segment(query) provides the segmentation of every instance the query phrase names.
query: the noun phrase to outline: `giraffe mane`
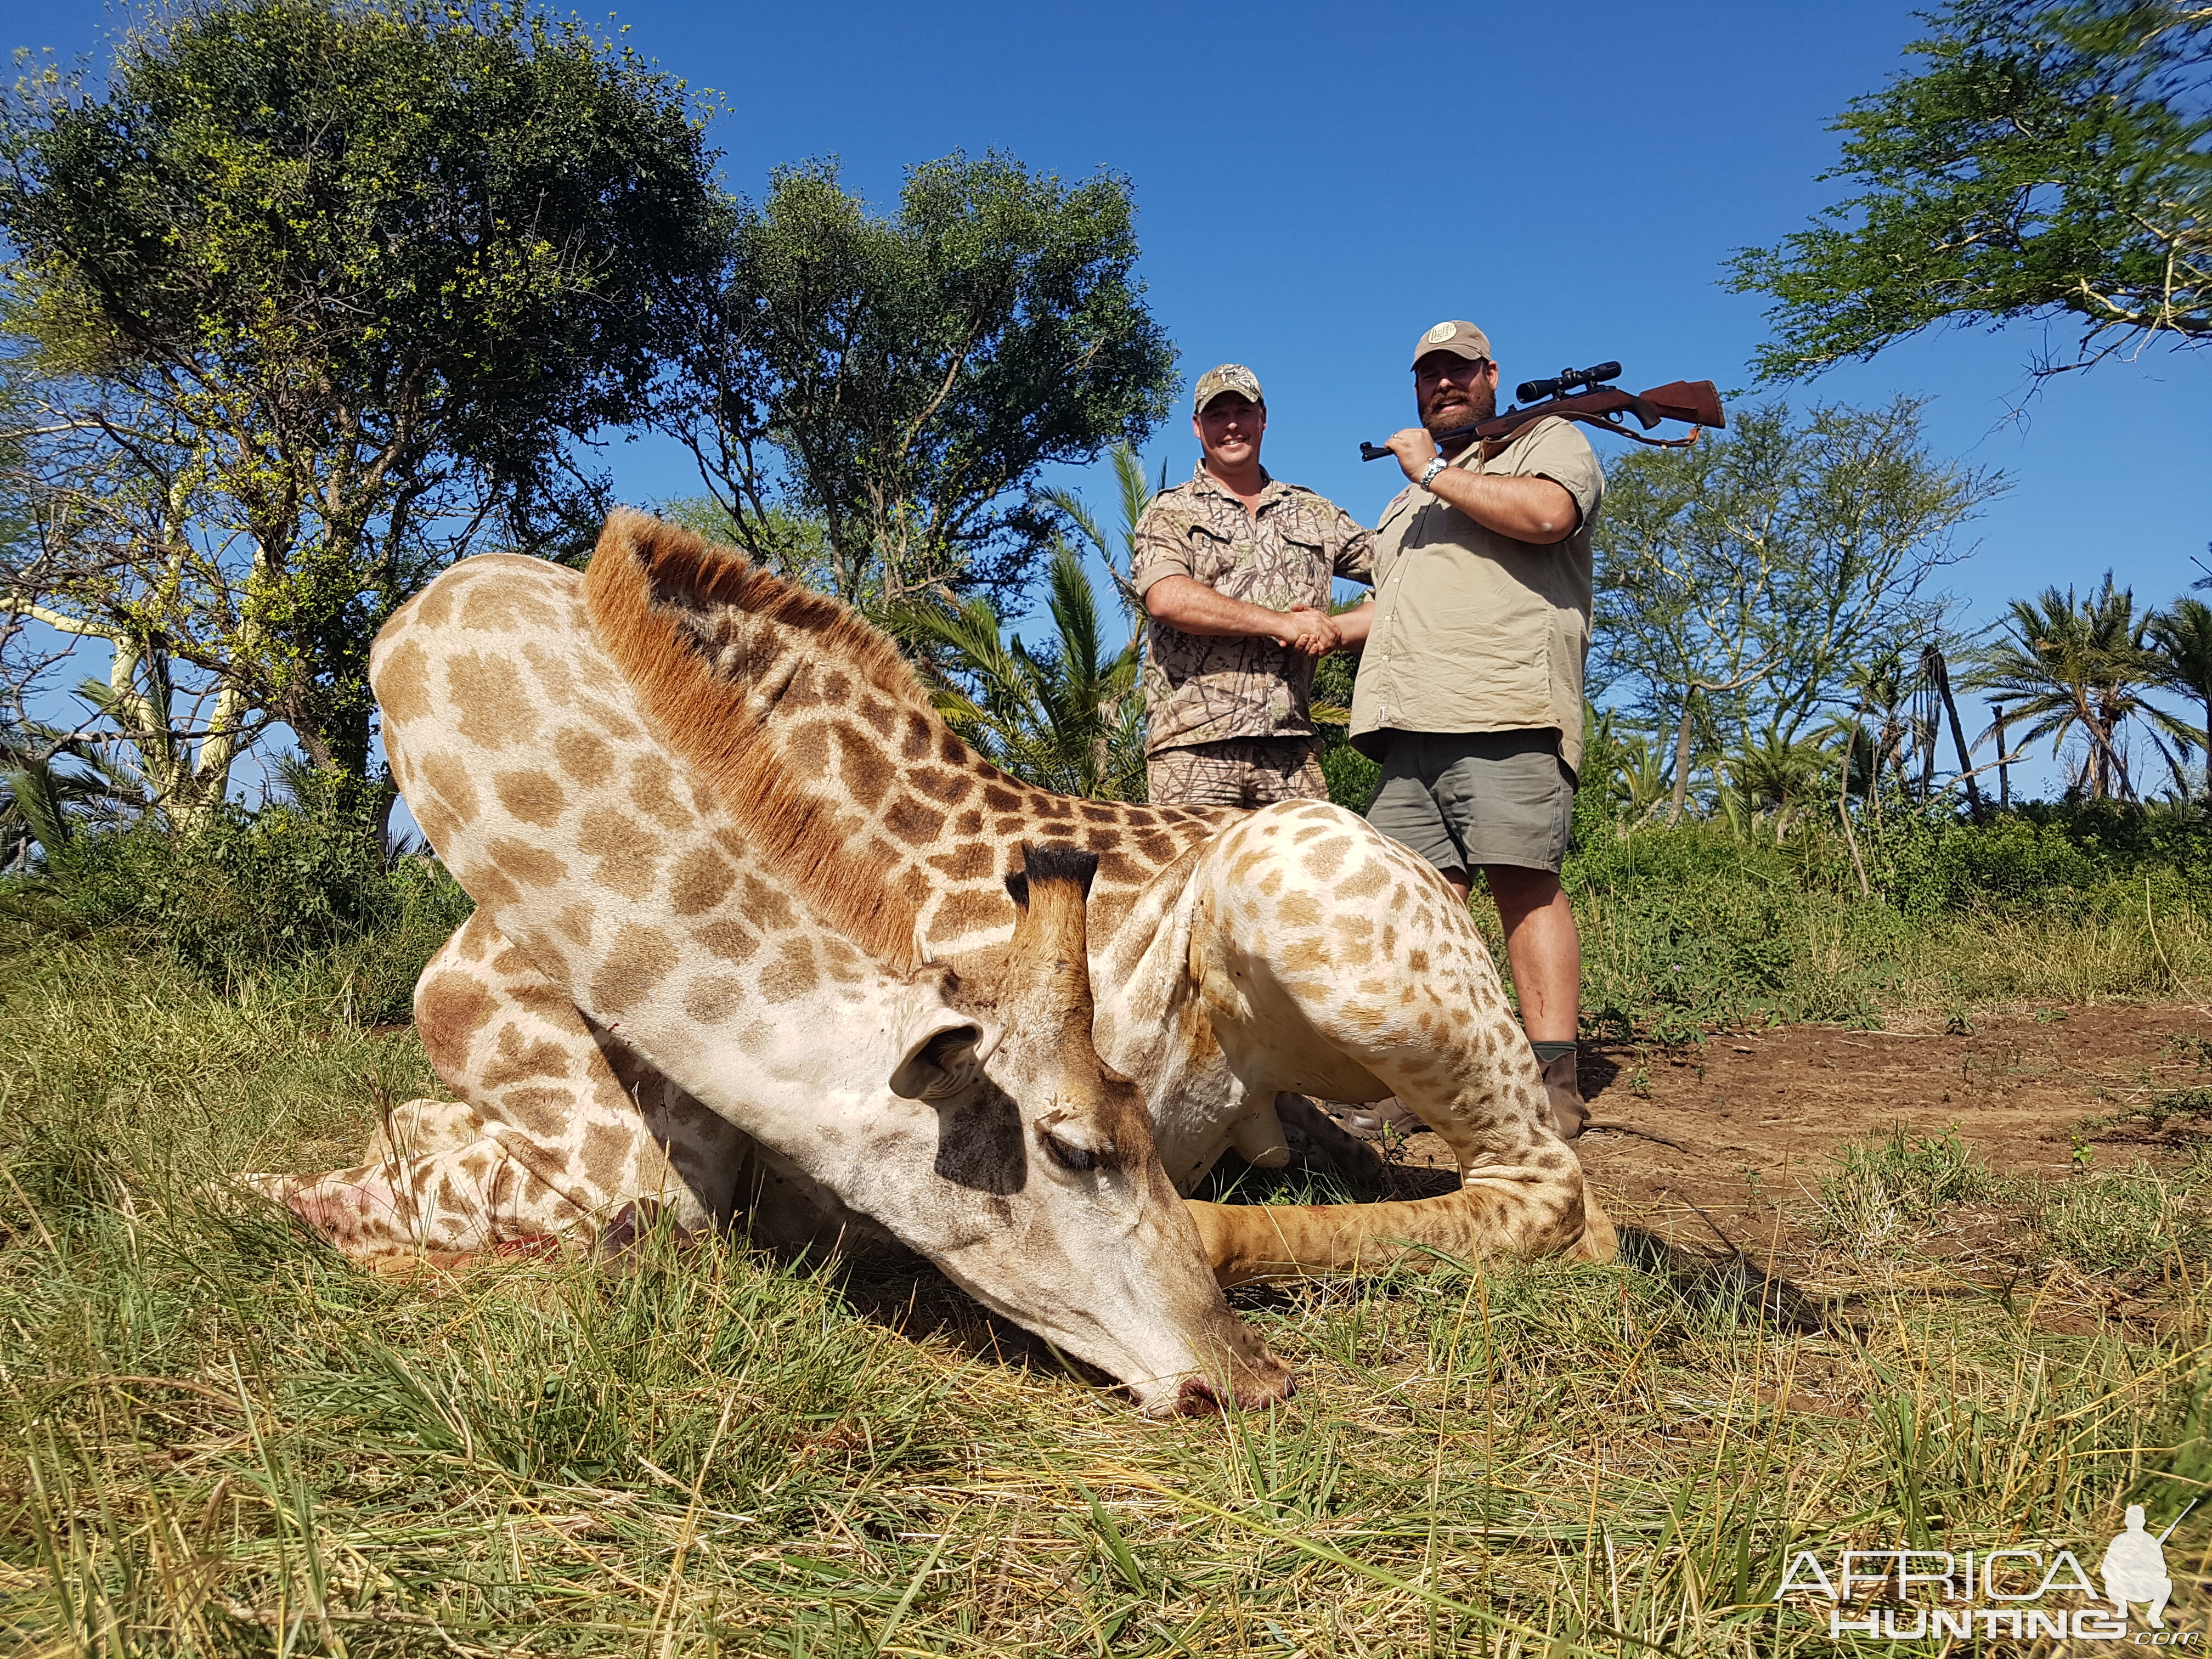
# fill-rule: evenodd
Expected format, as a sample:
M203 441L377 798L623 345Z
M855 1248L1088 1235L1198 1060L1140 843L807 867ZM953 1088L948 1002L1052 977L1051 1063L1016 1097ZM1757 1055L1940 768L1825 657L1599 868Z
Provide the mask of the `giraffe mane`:
M794 630L807 639L807 649L943 728L924 689L892 641L842 603L759 569L739 552L635 510L617 509L607 520L585 575L585 600L593 632L633 688L665 741L701 782L758 838L762 852L827 924L888 967L910 974L922 966L916 945L917 909L910 896L852 857L840 815L787 765L769 729L776 700L747 669L755 629L721 645L738 672L718 672L711 630L732 611Z

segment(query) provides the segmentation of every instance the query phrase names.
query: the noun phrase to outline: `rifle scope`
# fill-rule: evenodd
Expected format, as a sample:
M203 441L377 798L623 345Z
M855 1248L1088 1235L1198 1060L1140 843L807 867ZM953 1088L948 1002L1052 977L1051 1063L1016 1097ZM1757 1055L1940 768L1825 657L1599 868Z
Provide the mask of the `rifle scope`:
M1623 370L1619 362L1610 362L1580 370L1565 369L1555 378L1520 383L1515 392L1516 400L1524 404L1567 394L1579 389L1594 386L1619 375Z

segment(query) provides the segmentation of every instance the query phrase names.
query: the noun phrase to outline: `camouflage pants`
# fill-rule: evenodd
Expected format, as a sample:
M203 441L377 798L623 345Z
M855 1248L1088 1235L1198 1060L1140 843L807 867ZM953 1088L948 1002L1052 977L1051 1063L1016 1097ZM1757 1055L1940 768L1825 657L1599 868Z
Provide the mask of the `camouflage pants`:
M1324 744L1320 738L1229 739L1165 750L1150 757L1147 767L1149 799L1152 805L1255 807L1285 799L1328 798L1320 758Z

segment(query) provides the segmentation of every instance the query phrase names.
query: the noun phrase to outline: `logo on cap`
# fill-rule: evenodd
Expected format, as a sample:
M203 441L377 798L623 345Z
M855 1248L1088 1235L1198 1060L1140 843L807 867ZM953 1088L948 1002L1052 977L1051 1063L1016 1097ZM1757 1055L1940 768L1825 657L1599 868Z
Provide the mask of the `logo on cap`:
M1456 332L1456 324L1447 320L1434 326L1423 337L1425 342L1430 343L1439 343L1452 339Z

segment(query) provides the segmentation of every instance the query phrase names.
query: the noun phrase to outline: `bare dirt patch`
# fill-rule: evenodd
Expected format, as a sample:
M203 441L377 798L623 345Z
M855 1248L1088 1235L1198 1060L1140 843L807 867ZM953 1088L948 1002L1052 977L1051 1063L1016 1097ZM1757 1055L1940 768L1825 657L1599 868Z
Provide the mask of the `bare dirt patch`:
M2212 1005L2177 1003L2033 1008L1973 1018L1970 1030L1946 1030L1940 1018L1879 1032L1802 1024L1718 1035L1695 1047L1585 1043L1581 1073L1594 1124L1576 1148L1612 1215L1684 1239L1703 1231L1694 1205L1747 1237L1787 1248L1842 1146L1899 1124L1919 1134L1950 1128L1996 1172L2010 1176L2062 1177L2075 1167L2077 1143L2098 1164L2156 1155L2169 1141L2139 1121L2083 1130L2084 1121L2119 1115L2167 1091L2212 1082L2203 1043L2212 1036ZM1401 1183L1426 1190L1454 1164L1439 1138L1423 1132L1394 1153Z

